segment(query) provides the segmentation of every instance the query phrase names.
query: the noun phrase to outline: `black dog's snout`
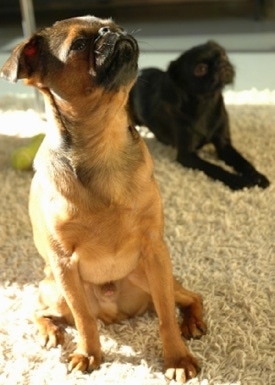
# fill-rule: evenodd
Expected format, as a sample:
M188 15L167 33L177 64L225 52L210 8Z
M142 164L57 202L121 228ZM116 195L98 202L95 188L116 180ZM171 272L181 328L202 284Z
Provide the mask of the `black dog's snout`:
M107 35L106 34L111 32L109 27L105 26L106 27L102 27L98 30L98 34L101 36Z

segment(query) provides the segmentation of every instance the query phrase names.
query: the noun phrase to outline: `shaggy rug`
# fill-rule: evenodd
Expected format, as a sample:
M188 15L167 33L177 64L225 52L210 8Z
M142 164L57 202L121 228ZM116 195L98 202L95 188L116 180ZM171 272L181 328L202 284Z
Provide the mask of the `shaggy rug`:
M193 340L186 342L194 355L199 359L202 369L198 377L189 382L194 385L275 385L275 158L275 93L270 91L259 92L252 90L240 93L229 91L225 94L231 121L233 143L263 173L271 180L271 186L265 190L257 188L235 192L231 191L221 183L212 181L201 172L185 169L175 162L175 151L158 143L148 131L142 130L155 162L155 173L162 193L166 226L165 235L170 250L175 275L186 287L202 294L209 331L201 340ZM27 209L29 187L33 172L20 172L12 169L10 159L11 151L29 142L29 137L45 130L45 123L33 109L33 98L11 95L0 98L0 158L1 190L0 213L0 385L84 385L88 384L103 385L163 385L167 383L162 373L162 360L161 345L158 334L158 322L155 314L148 314L117 325L107 326L98 322L104 358L101 368L91 374L67 373L65 356L74 349L77 333L73 328L67 328L65 347L47 351L40 347L37 331L31 320L36 298L38 282L43 278L43 262L34 247ZM214 157L210 148L204 155L209 158Z

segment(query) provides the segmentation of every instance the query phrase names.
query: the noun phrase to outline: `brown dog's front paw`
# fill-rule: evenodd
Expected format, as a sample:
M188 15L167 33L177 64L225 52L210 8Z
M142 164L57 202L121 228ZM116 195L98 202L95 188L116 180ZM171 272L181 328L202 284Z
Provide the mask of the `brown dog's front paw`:
M199 368L197 361L194 357L190 355L191 356L183 357L174 365L168 365L168 367L165 372L165 377L170 380L174 380L179 383L182 384L195 377L196 377L200 369Z
M68 362L69 361L68 367L68 371L71 372L77 371L86 372L90 372L98 368L100 364L101 360L102 359L97 359L93 356L89 357L82 354L74 353L69 356Z

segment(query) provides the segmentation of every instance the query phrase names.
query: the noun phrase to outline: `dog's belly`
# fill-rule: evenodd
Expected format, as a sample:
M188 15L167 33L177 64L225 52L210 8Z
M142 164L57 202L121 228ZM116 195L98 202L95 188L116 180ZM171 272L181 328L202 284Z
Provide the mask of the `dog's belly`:
M81 277L84 281L93 283L94 284L102 284L107 282L120 280L130 274L138 265L140 254L139 244L137 238L123 240L113 245L109 245L105 243L101 243L94 239L86 244L84 243L75 250L74 254L76 255L79 265L79 269Z
M96 317L102 320L106 325L114 322L120 322L123 320L142 314L149 309L153 309L151 296L140 288L131 283L127 277L121 280L113 282L107 282L102 285L85 284L87 295L90 301L93 310Z

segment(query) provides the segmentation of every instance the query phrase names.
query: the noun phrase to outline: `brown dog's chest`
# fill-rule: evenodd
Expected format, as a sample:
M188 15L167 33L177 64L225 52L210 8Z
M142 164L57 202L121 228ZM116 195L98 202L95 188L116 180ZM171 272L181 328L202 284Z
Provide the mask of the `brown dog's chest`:
M142 179L138 172L132 179L132 185L136 185L136 179L141 180L144 185L143 193L138 193L134 188L126 189L124 193L120 193L122 183L118 183L119 187L115 189L109 187L110 195L114 201L110 203L100 202L100 193L95 197L89 188L82 185L67 172L66 177L66 185L63 178L56 178L54 182L48 183L40 172L37 172L33 179L31 191L30 210L34 233L35 242L40 253L47 262L50 254L57 254L62 250L60 265L68 264L71 258L77 260L80 276L83 281L95 284L101 284L111 281L116 281L129 275L137 266L142 253L141 245L143 237L155 226L162 226L162 217L159 204L160 197L154 180L149 178L147 168L145 168L145 173L141 168ZM48 242L49 237L53 242ZM70 189L64 188L70 185Z
M128 275L137 266L141 254L140 241L143 236L143 228L141 225L142 217L139 210L127 209L110 208L98 213L80 213L78 217L70 221L62 222L56 224L56 233L60 242L66 250L73 252L73 256L78 260L80 275L83 281L90 282L96 284L102 284L111 281L115 281Z

